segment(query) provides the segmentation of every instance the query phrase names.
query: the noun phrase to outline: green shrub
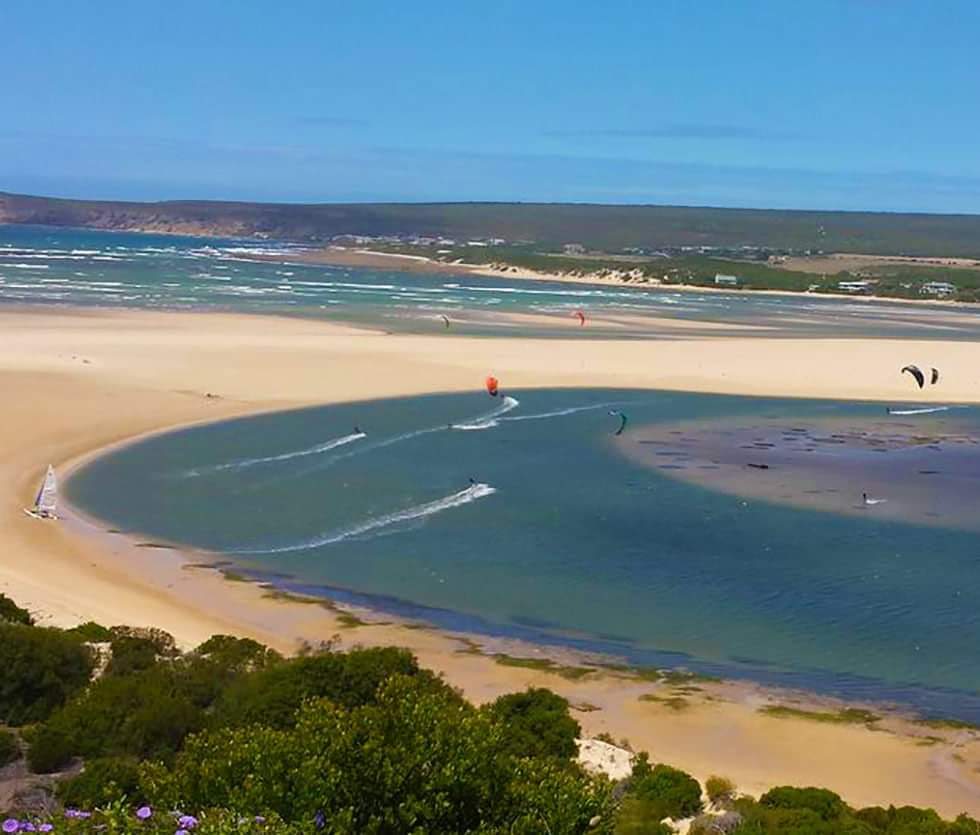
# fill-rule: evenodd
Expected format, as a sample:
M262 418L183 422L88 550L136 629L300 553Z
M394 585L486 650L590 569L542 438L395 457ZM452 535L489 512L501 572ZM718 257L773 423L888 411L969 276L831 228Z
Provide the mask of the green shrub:
M163 657L175 657L179 654L173 636L161 629L156 628L134 627L121 625L111 627L110 632L113 640L124 638L136 638L150 642L153 646L157 655Z
M27 761L31 770L37 773L49 773L57 771L69 764L72 758L72 747L70 737L60 729L44 725L32 730L28 738L29 745L27 757Z
M644 756L638 756L629 784L628 795L637 798L644 806L647 812L654 820L659 821L667 817L678 819L691 817L702 812L701 786L694 778L682 771L660 763L651 769Z
M502 696L487 707L490 716L504 725L507 751L516 756L551 757L562 760L570 760L578 754L576 740L581 732L580 725L569 713L567 700L547 689L537 688Z
M853 813L854 818L869 827L869 831L885 833L889 835L976 835L980 830L980 823L965 815L961 815L952 823L947 823L933 810L908 806L892 808L871 807L859 810Z
M93 621L89 621L65 631L69 634L74 635L84 642L97 643L110 642L112 638L112 632L107 628Z
M657 816L658 810L654 803L633 795L628 795L622 801L616 813L615 824L615 835L673 835L674 830L659 821L663 818Z
M135 758L127 757L95 758L85 763L83 770L76 776L58 784L56 791L57 799L67 808L90 809L101 808L121 799L125 799L131 803L141 804L144 800L139 790L139 764Z
M708 797L713 804L723 803L733 798L735 791L735 784L729 779L721 776L713 775L708 777L705 784L705 791Z
M20 757L20 748L17 737L11 732L0 728L0 768L14 761Z
M838 795L826 789L814 788L799 788L784 786L771 789L761 796L759 800L760 805L771 808L794 809L806 809L812 811L822 819L828 821L838 819L846 810L846 806Z
M159 664L149 669L126 675L102 677L83 694L54 713L30 742L30 756L34 758L39 739L48 747L48 734L54 734L60 742L52 751L38 754L49 767L65 765L72 756L93 757L132 755L139 758L157 758L169 760L181 745L187 734L204 727L204 706L194 703L196 679L188 675L185 664ZM53 752L61 752L62 759L56 760Z
M12 600L4 594L0 593L0 621L30 626L34 623L30 614L27 610L20 607Z
M44 719L88 683L93 667L93 659L90 651L75 638L59 630L33 627L0 622L0 669L4 670L0 682L0 722L15 726Z
M796 807L764 805L749 798L739 798L733 802L734 811L742 816L742 824L735 832L743 835L884 835L886 830L879 830L854 817L846 806L839 817L828 820L823 818L819 812L807 806ZM917 830L893 832L887 829L888 835L927 835ZM802 795L803 804L818 805L812 796ZM783 800L794 803L791 795L784 795ZM941 830L935 835L947 835L946 830Z
M112 642L116 654L109 666L110 674L103 676L78 697L52 714L44 727L52 733L38 736L43 749L33 755L49 769L64 766L74 755L86 758L128 756L169 761L189 733L202 729L216 699L235 681L247 675L245 669L259 657L267 658L278 657L253 642L216 641L205 654L194 653L176 658L158 655L161 649L168 653L166 638L159 640L152 633L135 635L115 627Z
M285 729L293 724L296 712L306 699L324 697L341 706L356 707L373 702L379 686L390 677L397 674L426 678L432 687L446 689L429 672L420 670L414 657L406 650L391 648L355 649L346 653L326 652L297 658L267 667L232 684L223 694L215 706L214 724L221 726L238 726L258 724Z
M105 671L107 675L127 675L150 668L157 662L157 646L151 639L126 635L114 636L111 642L111 659Z
M222 635L214 635L195 649L194 654L228 669L244 672L262 669L282 660L281 654L251 639Z
M593 816L602 817L596 832L609 832L610 795L608 783L565 768L547 759L518 759L507 754L503 727L447 690L434 688L423 677L394 675L383 683L369 703L348 709L327 700L308 701L288 728L258 727L217 729L191 737L170 770L160 765L143 766L141 784L151 803L163 808L199 808L209 804L246 815L275 813L287 821L311 821L322 812L327 832L399 832L454 833L471 831L528 833L585 833Z

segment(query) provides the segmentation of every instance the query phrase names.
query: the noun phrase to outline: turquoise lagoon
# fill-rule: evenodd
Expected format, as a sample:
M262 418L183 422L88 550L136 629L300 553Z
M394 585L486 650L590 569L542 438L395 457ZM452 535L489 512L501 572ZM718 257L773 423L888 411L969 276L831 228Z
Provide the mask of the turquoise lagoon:
M956 471L955 491L980 496L978 476L957 457L974 446L943 445L942 437L980 438L980 416L971 408L911 417L887 416L881 404L746 398L643 390L511 390L495 401L483 393L440 395L330 406L236 420L155 437L92 462L69 480L70 501L116 529L212 552L248 575L290 589L361 604L459 630L522 638L625 657L634 663L672 666L867 700L893 701L929 713L980 722L980 550L976 533L938 512L928 525L846 511L861 499L861 461L841 446L840 508L809 509L725 492L677 478L679 468L713 464L658 456L644 442L667 424L682 442L685 426L709 420L736 428L761 421L790 430L829 422L880 432L883 423L933 437L936 459ZM616 438L617 409L629 415L627 432Z

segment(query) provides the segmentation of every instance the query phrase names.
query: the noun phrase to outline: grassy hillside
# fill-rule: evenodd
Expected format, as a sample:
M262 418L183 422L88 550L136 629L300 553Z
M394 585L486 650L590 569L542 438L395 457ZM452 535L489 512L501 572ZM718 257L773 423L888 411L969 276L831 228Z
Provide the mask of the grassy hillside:
M434 235L460 239L499 237L511 241L531 241L548 248L575 241L595 250L613 252L632 247L652 248L694 246L740 247L756 246L780 250L819 250L889 254L980 256L980 216L730 209L694 207L475 203L427 204L277 204L189 201L150 203L69 200L0 193L0 223L29 223L111 229L128 229L222 235L260 235L291 241L322 241L341 234L370 235Z

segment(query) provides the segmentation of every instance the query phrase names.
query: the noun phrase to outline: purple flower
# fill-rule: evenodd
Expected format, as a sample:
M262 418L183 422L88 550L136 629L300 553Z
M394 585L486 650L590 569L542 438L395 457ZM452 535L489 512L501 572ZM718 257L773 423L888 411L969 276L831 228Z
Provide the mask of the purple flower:
M199 822L197 818L191 815L181 815L178 820L179 827L183 830L188 830L193 829L197 826Z
M326 818L325 814L322 810L318 810L314 817L314 825L317 830L321 830L325 828L326 822Z
M9 818L4 820L0 827L3 833L17 833L20 828L20 823L17 819Z
M266 822L266 818L262 816L255 816L254 818L254 822L259 824L263 824Z
M139 820L144 821L148 819L152 816L152 809L148 806L142 806L136 810L136 816Z
M82 811L72 808L70 808L65 811L65 817L75 819L86 819L92 816L90 812Z
M46 833L51 832L54 828L52 824L48 823L43 823L38 826L38 831Z
M175 833L175 835L190 835L189 831L185 829L178 829Z
M21 832L33 832L37 831L37 830L34 824L28 821L21 822Z

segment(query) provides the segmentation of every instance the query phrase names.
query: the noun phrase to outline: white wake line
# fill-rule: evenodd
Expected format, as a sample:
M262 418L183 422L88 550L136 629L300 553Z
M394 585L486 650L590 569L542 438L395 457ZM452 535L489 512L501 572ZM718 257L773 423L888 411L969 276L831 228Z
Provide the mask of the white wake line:
M521 415L503 418L504 421L520 421L544 419L569 415L587 411L602 409L614 406L631 405L637 401L612 401L610 402L573 407L549 412L525 415Z
M490 412L474 420L463 423L455 424L449 424L451 429L467 431L488 429L497 426L498 424L496 419L518 407L521 403L516 399L509 396L505 396L501 404L496 408Z
M379 441L360 446L358 449L330 457L309 468L290 474L291 478L301 476L330 467L341 461L418 437L446 430L448 428L457 429L464 427L488 428L494 424L486 422L493 421L493 416L502 414L501 409L508 411L519 406L519 401L514 398L506 397L504 403L487 413L465 421L461 424L444 424L410 431Z
M191 477L218 471L243 469L257 465L319 454L344 446L366 437L366 432L356 432L321 443L312 447L271 456L241 459L221 464L188 470L184 474Z
M263 549L234 551L239 554L275 554L308 550L336 543L402 522L409 521L430 516L443 511L468 504L479 499L496 493L496 489L485 483L478 483L444 498L371 519L357 525L327 533L303 542L285 546Z
M958 406L938 406L924 408L899 410L889 409L888 414L893 415L904 416L933 413L945 411L956 408L963 408Z

